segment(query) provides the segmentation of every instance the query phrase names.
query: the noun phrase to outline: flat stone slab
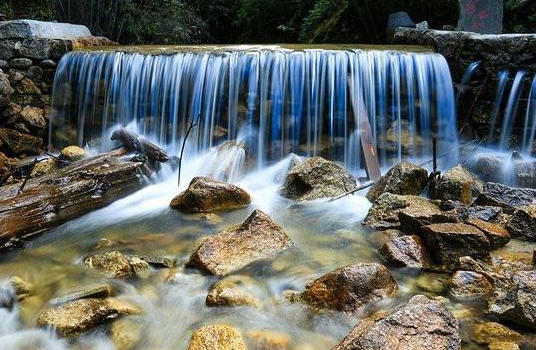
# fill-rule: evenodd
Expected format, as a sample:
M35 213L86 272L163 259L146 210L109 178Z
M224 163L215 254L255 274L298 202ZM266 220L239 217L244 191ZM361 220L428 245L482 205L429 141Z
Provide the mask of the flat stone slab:
M37 37L35 38L58 39L71 39L92 36L90 31L86 26L64 23L47 22L31 20L15 20L11 21L0 22L0 39L23 39Z

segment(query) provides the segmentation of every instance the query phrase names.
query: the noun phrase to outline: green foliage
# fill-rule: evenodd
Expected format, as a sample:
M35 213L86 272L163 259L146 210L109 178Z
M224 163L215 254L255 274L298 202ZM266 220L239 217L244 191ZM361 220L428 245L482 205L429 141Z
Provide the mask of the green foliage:
M505 0L504 5L504 28L505 32L524 33L536 33L536 2L532 0Z

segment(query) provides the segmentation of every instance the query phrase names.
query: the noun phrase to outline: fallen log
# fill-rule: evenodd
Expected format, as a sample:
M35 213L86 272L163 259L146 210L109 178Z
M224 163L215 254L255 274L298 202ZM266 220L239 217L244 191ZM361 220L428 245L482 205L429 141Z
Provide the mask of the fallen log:
M0 187L0 250L21 246L28 239L92 211L103 207L142 188L142 171L144 163L124 159L125 150L117 150L112 152L81 160L41 177L28 180L23 192L19 193L20 185L16 184Z
M151 164L158 163L166 163L170 159L166 152L160 148L149 141L139 136L138 135L123 128L121 128L113 133L111 138L113 141L117 141L121 143L124 148L128 151L138 153L146 156L151 163Z

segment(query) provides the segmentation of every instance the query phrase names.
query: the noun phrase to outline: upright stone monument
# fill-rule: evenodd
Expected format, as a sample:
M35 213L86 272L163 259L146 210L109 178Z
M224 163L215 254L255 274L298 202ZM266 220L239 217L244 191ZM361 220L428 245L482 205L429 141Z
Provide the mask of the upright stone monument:
M503 16L503 0L459 0L460 6L460 15L458 25L458 30L473 32L484 34L502 34L503 24L502 26Z

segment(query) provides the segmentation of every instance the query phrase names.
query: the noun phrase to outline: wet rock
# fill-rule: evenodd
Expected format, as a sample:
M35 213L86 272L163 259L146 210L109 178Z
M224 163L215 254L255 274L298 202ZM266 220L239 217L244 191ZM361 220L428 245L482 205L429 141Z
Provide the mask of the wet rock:
M439 214L441 211L439 207L423 197L413 196L404 196L385 193L378 198L369 211L362 223L362 225L380 230L389 229L398 229L402 227L399 218L399 214L402 210L409 209L409 212L415 211L416 212L422 211Z
M468 205L472 203L472 198L478 196L483 190L483 183L470 173L466 168L461 165L459 165L446 172L437 184L436 193L437 198L444 200L453 200L461 202Z
M112 319L125 315L132 315L139 314L140 310L136 307L128 303L114 299L91 299L82 299L64 304L58 307L45 310L39 315L38 322L38 326L53 326L63 336L73 336L87 331L101 324L107 323Z
M475 165L471 168L479 177L485 181L490 181L495 182L499 181L503 176L503 166L506 160L500 157L490 155L488 156L481 156L477 161Z
M498 207L490 206L468 206L462 205L455 208L458 213L460 220L465 221L471 219L471 218L478 219L485 221L493 221L500 217L503 213L502 208Z
M187 350L246 350L246 346L241 335L237 330L230 326L224 325L209 325L201 328L194 332L192 336Z
M290 237L266 214L259 210L255 210L242 224L238 225L209 238L198 247L196 251L190 258L188 266L198 268L213 275L224 276L245 266L255 261L272 257L275 254L284 251L292 245Z
M40 154L42 145L43 141L42 138L30 135L24 134L15 130L4 128L0 128L0 147L5 147L9 151L15 155L30 154Z
M493 287L487 277L479 273L471 271L456 271L450 278L447 283L450 294L456 299L463 300L468 300L481 299L490 293Z
M13 290L10 288L0 286L0 309L3 309L12 310L12 309L16 302L16 296Z
M30 294L31 294L34 288L32 284L18 276L14 276L10 278L10 282L17 297L19 301L23 299Z
M48 158L48 159L38 162L33 168L30 176L33 178L42 176L48 174L49 174L58 169L58 164L55 158Z
M280 192L283 197L299 201L304 201L337 196L353 190L357 188L357 180L341 166L335 163L320 157L310 158L295 166L288 172Z
M488 302L489 312L494 315L500 318L529 328L536 329L536 270L530 271L520 271L514 274L509 284L496 287Z
M15 58L10 61L10 66L11 68L20 69L25 69L31 66L33 62L32 61L31 59L25 58Z
M214 162L208 173L210 177L221 179L224 181L233 181L238 179L244 175L249 167L251 160L251 156L246 142L244 142L233 140L231 140L224 143L218 147Z
M458 223L443 223L429 225L422 228L423 237L426 245L433 257L440 263L449 266L455 265L460 257L469 256L475 258L479 258L488 257L490 250L490 244L485 234L474 226Z
M65 148L60 152L60 157L61 159L66 161L73 162L80 160L86 157L87 155L85 150L77 146L69 146Z
M20 113L19 120L26 126L32 130L45 130L47 123L45 119L43 109L29 106L25 106Z
M5 74L0 70L0 106L6 106L10 103L11 99L11 95L15 92L11 86L8 76Z
M456 211L443 211L436 205L429 202L421 201L401 210L398 215L402 230L407 234L420 234L422 226L439 223L458 223L458 215Z
M253 346L251 350L291 350L292 338L286 333L267 330L255 330L247 333L247 336L250 340Z
M515 210L513 214L510 218L507 224L506 228L510 234L514 237L527 240L536 241L536 205L529 205L525 206L522 206Z
M348 312L354 312L373 303L385 298L394 296L398 291L398 285L389 271L385 266L377 263L358 263L360 264L351 265L338 269L312 282L307 285L304 292L300 295L300 299L314 308L334 310Z
M206 177L196 177L191 182L187 190L183 192L173 199L170 206L181 211L194 213L203 212L209 212L226 211L239 208L247 207L251 201L249 194L244 190L237 186Z
M175 261L172 259L167 258L162 256L150 255L152 256L142 255L128 255L127 258L136 258L156 268L171 268L175 267Z
M478 219L469 219L465 223L477 228L483 232L486 236L490 242L490 247L492 250L497 249L506 245L510 242L511 237L507 230L502 227L501 226Z
M380 178L367 194L367 198L372 202L376 201L382 194L386 192L399 195L412 195L419 196L428 183L428 174L427 170L423 168L404 161L391 168L385 175Z
M86 288L76 291L67 294L61 297L53 299L49 302L53 305L58 305L69 302L81 299L92 298L105 298L111 296L113 293L113 288L108 285L100 285Z
M482 322L474 325L471 330L471 337L477 344L486 345L501 343L511 343L518 344L523 340L523 336L517 332L512 330L504 325L494 322ZM502 349L508 349L507 347Z
M486 183L484 186L483 192L475 201L475 205L502 207L505 212L510 214L518 207L536 204L536 190L523 188L514 188L495 183Z
M130 317L126 317L113 322L110 328L110 336L117 350L129 350L134 348L140 343L142 339L142 335L143 325L139 322L137 322Z
M128 278L137 275L145 276L149 269L149 264L141 260L142 259L128 257L117 251L101 254L97 254L86 259L85 262L86 267L93 269L103 270L108 277L113 278Z
M255 280L250 277L241 275L233 275L223 279L212 286L206 299L207 306L222 307L230 307L247 306L255 308L259 308L261 304L260 300L255 295L252 290L255 286Z
M429 299L421 294L410 299L408 303L399 307L389 314L375 319L369 318L361 321L339 345L335 346L332 350L379 350L392 349L419 350L423 349L432 350L456 350L461 348L461 339L459 334L457 321L441 302Z
M41 61L40 66L41 68L46 69L55 69L57 65L57 62L53 60L49 59L48 59Z
M390 265L420 269L430 266L432 263L430 256L421 238L415 235L406 236L393 234L390 234L387 242L380 248L379 253L382 258Z

